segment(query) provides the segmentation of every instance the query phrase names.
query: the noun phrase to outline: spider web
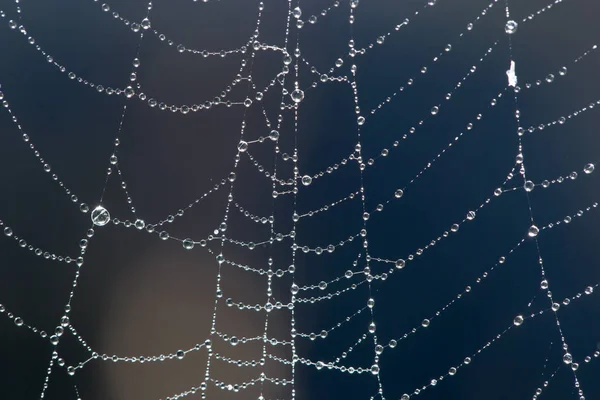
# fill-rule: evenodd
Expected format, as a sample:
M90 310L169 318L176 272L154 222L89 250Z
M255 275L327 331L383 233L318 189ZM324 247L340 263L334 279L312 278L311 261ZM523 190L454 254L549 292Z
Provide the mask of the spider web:
M593 16L599 7L575 0L478 2L441 0L385 1L136 1L105 3L90 1L3 2L0 83L2 113L1 226L2 398L118 399L245 398L263 399L348 398L415 399L598 398L599 325L597 227L599 148L593 135L599 106L597 28Z

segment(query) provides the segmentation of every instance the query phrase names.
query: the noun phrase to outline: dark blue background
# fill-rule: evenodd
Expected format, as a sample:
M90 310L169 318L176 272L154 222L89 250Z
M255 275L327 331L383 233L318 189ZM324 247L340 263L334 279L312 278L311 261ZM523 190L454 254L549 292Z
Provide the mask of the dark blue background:
M361 128L363 157L375 157L397 139L401 144L363 173L367 209L373 209L410 181L463 131L461 139L380 213L373 213L367 225L370 255L388 259L405 258L440 235L493 194L514 165L518 143L513 92L507 89L496 107L489 107L490 99L505 89L510 58L504 2L497 2L469 33L465 26L479 15L488 2L438 0L436 7L423 9L425 1L362 0L350 33L348 1L300 32L301 55L323 72L345 53L351 33L358 49L391 31L384 44L356 58L359 105L368 122ZM381 345L419 326L470 285L474 290L419 332L381 354L380 373L386 399L395 399L445 374L510 326L515 315L547 310L550 304L543 290L535 242L529 238L511 256L507 255L530 227L528 203L519 173L506 186L517 189L492 200L475 218L386 280L372 283L377 340ZM99 201L125 98L103 94L71 80L46 61L7 21L14 18L60 63L92 82L116 88L126 85L139 37L90 0L24 1L20 20L13 1L1 0L0 7L8 16L0 21L0 89L37 149L81 200L93 206ZM214 256L199 247L185 253L180 243L111 224L95 231L74 299L70 320L95 351L131 356L161 354L201 343L209 334L217 267ZM247 119L245 139L268 135L260 102L247 109L221 106L188 115L160 111L135 98L129 100L120 137L119 163L138 214L148 222L161 220L201 196L232 170L242 119ZM511 17L520 23L511 45L520 83L543 80L549 72L556 75L555 83L520 91L521 124L526 128L553 121L600 99L599 55L596 50L576 64L572 61L596 44L600 33L595 17L600 9L592 2L563 1L525 24L522 19L547 5L549 0L511 1ZM504 335L459 372L418 396L423 399L496 399L529 398L556 371L541 399L577 399L572 372L562 362L561 340L553 314L548 311ZM41 168L6 111L0 109L0 219L31 244L54 253L75 255L90 221ZM537 184L577 170L579 179L536 189L529 195L536 224L542 228L600 200L598 172L586 176L581 170L586 163L600 161L596 108L568 121L522 137L527 177ZM291 111L286 111L280 133L281 152L291 154L298 143L300 174L315 174L351 154L357 140L356 114L349 84L331 82L309 88L319 78L303 64L299 81L305 92L295 136ZM75 383L82 399L159 399L202 383L206 359L202 350L179 362L150 365L93 361L71 378L63 368L54 368L46 399L76 399ZM199 103L217 96L238 74L240 55L209 57L179 52L148 31L141 45L138 79L149 96L177 105ZM62 314L76 267L42 259L4 237L0 241L0 303L30 324L51 332ZM215 50L239 47L254 32L257 0L226 0L197 3L187 0L155 1L151 24L191 48ZM554 299L560 301L600 282L598 239L600 213L596 208L571 223L542 231L538 242ZM0 317L0 399L38 399L52 350L50 343ZM600 399L598 358L584 364L583 358L600 348L600 302L596 291L557 312L570 352L581 366L577 374L586 399ZM269 182L243 154L234 191L237 203L259 216L275 213L275 232L290 232L292 196L280 196L274 203ZM296 390L298 399L367 398L377 393L377 379L298 365ZM362 228L361 200L354 199L298 223L297 243L311 247L336 244ZM368 288L362 285L333 300L296 305L297 330L307 332L330 328L367 304ZM364 253L356 267L350 266L362 247L358 239L328 255L296 254L297 284L312 285L364 268ZM311 211L360 189L360 177L356 162L351 163L299 190L298 212ZM221 223L228 189L219 190L167 227L172 236L201 240ZM371 317L365 311L321 341L297 340L299 356L316 361L333 359L365 333ZM252 304L265 301L266 279L223 265L223 296ZM283 270L291 263L290 238L253 252L227 244L222 254L238 263L265 269L268 256ZM287 2L266 0L259 41L283 47ZM226 235L245 242L269 239L269 227L250 222L233 209ZM262 327L263 314L250 311L231 313L221 302L218 311L223 331L241 336L252 320ZM255 86L264 87L281 66L281 53L261 50L253 63ZM109 181L103 203L116 218L133 220L114 172ZM70 365L90 357L68 333L58 348ZM371 336L355 350L346 365L369 367L374 362ZM112 5L123 17L138 21L145 15L145 2L130 0ZM251 144L249 152L269 171L273 169L273 142ZM216 351L235 358L258 359L261 353L231 347L214 337ZM269 317L277 338L289 337L289 313L280 310ZM279 112L280 90L276 85L263 100L265 111L272 122ZM215 378L239 383L235 365L216 366ZM302 0L303 19L331 4L323 0ZM257 398L257 387L236 395L213 389L210 398ZM275 296L287 303L291 281L287 277L274 283ZM412 78L416 81L372 116L369 111ZM478 68L446 103L443 98L474 64ZM232 89L231 100L244 100L249 87L244 81ZM480 284L474 282L502 256L509 257ZM284 178L291 177L292 163L277 159L277 169ZM270 376L289 376L289 368L267 363ZM289 397L289 387L277 392L265 383L266 398ZM394 264L373 263L371 267L378 275ZM348 75L352 60L347 57L338 75ZM400 139L423 118L426 122L405 140ZM448 42L453 51L431 63ZM434 119L428 110L439 102L444 104ZM326 291L347 287L352 282L344 279ZM411 22L397 33L393 28L407 17ZM494 50L481 64L477 60L493 45ZM558 69L567 65L569 74L560 78ZM285 81L289 91L293 81L291 73ZM323 294L301 291L303 297Z

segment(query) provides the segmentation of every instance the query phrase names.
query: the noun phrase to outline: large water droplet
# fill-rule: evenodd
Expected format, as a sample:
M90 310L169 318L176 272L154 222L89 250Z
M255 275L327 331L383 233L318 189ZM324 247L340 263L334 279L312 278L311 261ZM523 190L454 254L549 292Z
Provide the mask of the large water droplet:
M184 249L189 250L193 249L193 248L195 244L193 240L188 238L188 239L183 240L182 244L184 248Z
M539 229L537 226L533 225L528 229L528 236L531 237L536 237L539 233Z
M292 100L296 103L300 103L304 98L304 93L303 91L299 89L294 89L296 90L292 91L291 96Z
M524 319L522 315L519 315L514 318L513 322L515 326L520 326L524 321Z
M91 214L91 218L94 225L99 226L105 226L110 220L110 215L106 208L102 206L97 206L92 212Z
M517 30L518 25L516 21L511 20L507 22L505 26L505 32L508 34L514 34Z

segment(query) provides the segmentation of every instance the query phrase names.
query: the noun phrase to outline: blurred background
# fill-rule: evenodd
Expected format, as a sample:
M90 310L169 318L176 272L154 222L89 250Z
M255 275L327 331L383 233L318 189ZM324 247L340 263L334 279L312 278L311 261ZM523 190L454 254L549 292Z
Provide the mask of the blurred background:
M381 382L384 398L394 399L440 380L417 395L423 399L484 399L531 398L540 387L544 399L579 399L574 373L563 361L563 337L579 369L576 377L586 399L600 399L600 361L593 354L600 349L599 289L587 296L583 290L600 282L599 213L595 207L570 223L557 223L600 200L598 171L585 175L584 165L600 162L600 143L597 137L598 108L590 109L521 137L527 177L537 185L527 197L518 168L500 198L492 196L514 166L519 146L513 91L506 89L510 59L515 60L521 89L518 107L523 128L553 122L600 99L599 51L573 62L597 43L600 29L595 20L600 6L592 2L563 1L537 14L550 0L509 1L511 18L520 23L509 47L505 2L438 0L433 8L424 1L361 0L349 25L350 1L304 0L290 4L301 8L304 27L297 28L293 16L287 42L288 1L265 0L260 19L258 42L301 52L298 81L305 94L295 121L294 110L280 110L281 84L273 85L259 102L253 94L267 86L283 66L283 52L273 48L206 57L177 47L217 52L242 48L257 29L259 2L254 0L155 0L142 42L130 25L146 17L148 2L139 0L104 3L88 0L0 0L0 89L13 114L0 109L0 220L14 235L0 237L0 302L6 309L0 317L0 400L39 399L54 349L66 363L62 368L55 359L45 399L164 399L201 385L206 371L207 349L190 352L181 360L139 363L92 360L70 377L67 370L92 356L68 328L56 347L13 319L52 334L64 313L76 272L80 272L69 315L73 328L94 352L122 357L166 355L212 340L211 378L231 385L257 378L263 371L271 378L291 379L291 367L267 358L264 367L239 366L224 360L261 360L263 345L258 340L233 346L211 331L219 270L222 296L217 303L216 330L238 338L263 336L266 313L227 307L224 299L251 305L267 302L267 277L241 268L287 270L293 263L296 284L315 288L298 293L298 298L312 298L351 288L329 300L295 303L295 327L299 333L330 331L326 339L295 338L298 357L327 363L348 352L341 365L368 368L374 363L374 339L367 327L374 320L376 342L385 346L396 338L397 348L386 347L379 359L379 377L296 364L296 399L361 399L376 396ZM293 229L292 210L304 215L359 191L363 181L367 211L384 204L383 212L372 212L367 225L370 257L391 260L416 256L404 269L364 284L365 253L360 236L324 254L291 250L291 237L249 249L248 242L268 242L275 231L287 235ZM295 243L313 249L346 240L363 228L363 205L358 195L322 212L299 219ZM315 175L352 154L358 139L354 94L348 82L320 81L320 74L349 77L355 64L359 107L366 121L360 128L363 160L376 159L362 174L353 160L292 193L272 198L273 184L264 171L292 179L294 163L283 158L297 147L299 175ZM80 202L94 207L101 202L120 221L144 220L147 225L175 217L152 233L119 224L95 227L82 267L44 258L43 252L76 258L91 222L89 213L80 212ZM208 385L208 399L291 398L291 386L263 382L237 393ZM219 105L186 114L148 107L150 97L170 105L202 105L224 95L235 104L253 98L251 107ZM207 239L228 215L226 237L247 245L216 241L186 251L179 240L161 240L156 232L164 230L175 238ZM269 312L267 336L290 341L291 313L286 309ZM140 85L147 101L102 93L68 76L69 71L106 89ZM558 311L560 331L541 281L540 255L554 301L582 295ZM272 278L273 301L290 302L291 273ZM555 223L535 240L527 239L512 253L531 225L529 207L539 228ZM527 316L545 310L473 356L514 322L515 315ZM475 209L477 218L460 225L459 231L416 254ZM291 346L267 344L267 353L291 360ZM395 264L370 261L371 273L380 277ZM249 148L234 165L242 125ZM115 167L104 185L117 136L119 174ZM438 380L468 356L474 359L454 376ZM235 169L234 200L226 211L231 183L222 181ZM257 140L268 136L282 114L279 141ZM284 86L291 93L295 79L295 56ZM75 203L52 178L54 172L77 197ZM273 226L244 217L245 210L254 216L274 217ZM437 317L435 315L469 286L471 291ZM52 169L46 172L28 144L32 143ZM350 38L366 54L348 57ZM359 272L319 289L317 284L343 277L347 270ZM129 80L137 50L136 82ZM34 250L20 247L14 236L24 239ZM214 256L222 253L227 261L220 268ZM27 42L31 35L46 55ZM234 81L252 71L252 81ZM373 318L365 305L374 298ZM431 116L431 107L441 104L438 115ZM340 56L344 65L329 72ZM404 188L402 199L393 198L398 188ZM565 182L541 186L562 176Z

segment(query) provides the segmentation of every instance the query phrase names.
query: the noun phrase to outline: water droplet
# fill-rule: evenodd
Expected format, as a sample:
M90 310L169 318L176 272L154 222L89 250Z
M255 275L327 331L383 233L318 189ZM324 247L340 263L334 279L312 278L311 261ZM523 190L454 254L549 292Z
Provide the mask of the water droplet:
M311 177L308 175L304 175L301 180L303 185L306 186L310 185L312 182L312 177Z
M135 92L133 88L129 86L125 90L125 96L128 98L132 98L135 94Z
M523 162L523 156L520 152L516 157L516 163L518 164L522 164Z
M269 135L269 138L273 141L275 141L279 139L279 131L275 130L272 130Z
M193 249L193 248L195 244L193 240L188 238L188 239L183 240L182 244L184 248L184 249L189 250Z
M91 218L94 225L99 226L105 226L110 220L110 215L106 208L102 206L97 206L92 212L91 214Z
M511 20L507 22L505 26L505 32L508 34L514 34L517 30L518 25L516 21Z
M524 321L524 319L522 315L519 315L514 318L513 322L515 326L520 326Z
M370 333L374 334L376 330L376 326L374 322L371 322L369 325L368 329Z
M533 182L528 180L524 183L524 187L525 191L530 192L534 190L535 184Z
M571 364L571 368L574 372L575 371L579 368L579 364L577 363L573 363ZM584 400L586 399L582 396L579 398Z
M292 100L296 103L300 103L304 98L304 93L303 91L299 89L294 89L296 90L292 91L291 96Z
M533 225L528 229L528 236L531 237L536 237L539 233L539 229L537 226Z
M240 152L244 152L247 151L248 147L248 143L244 141L240 141L238 145L238 149Z
M594 170L596 165L589 163L584 167L584 172L587 174L591 174Z
M379 374L379 370L380 370L379 366L376 364L375 364L371 366L371 372L374 376L375 375Z

